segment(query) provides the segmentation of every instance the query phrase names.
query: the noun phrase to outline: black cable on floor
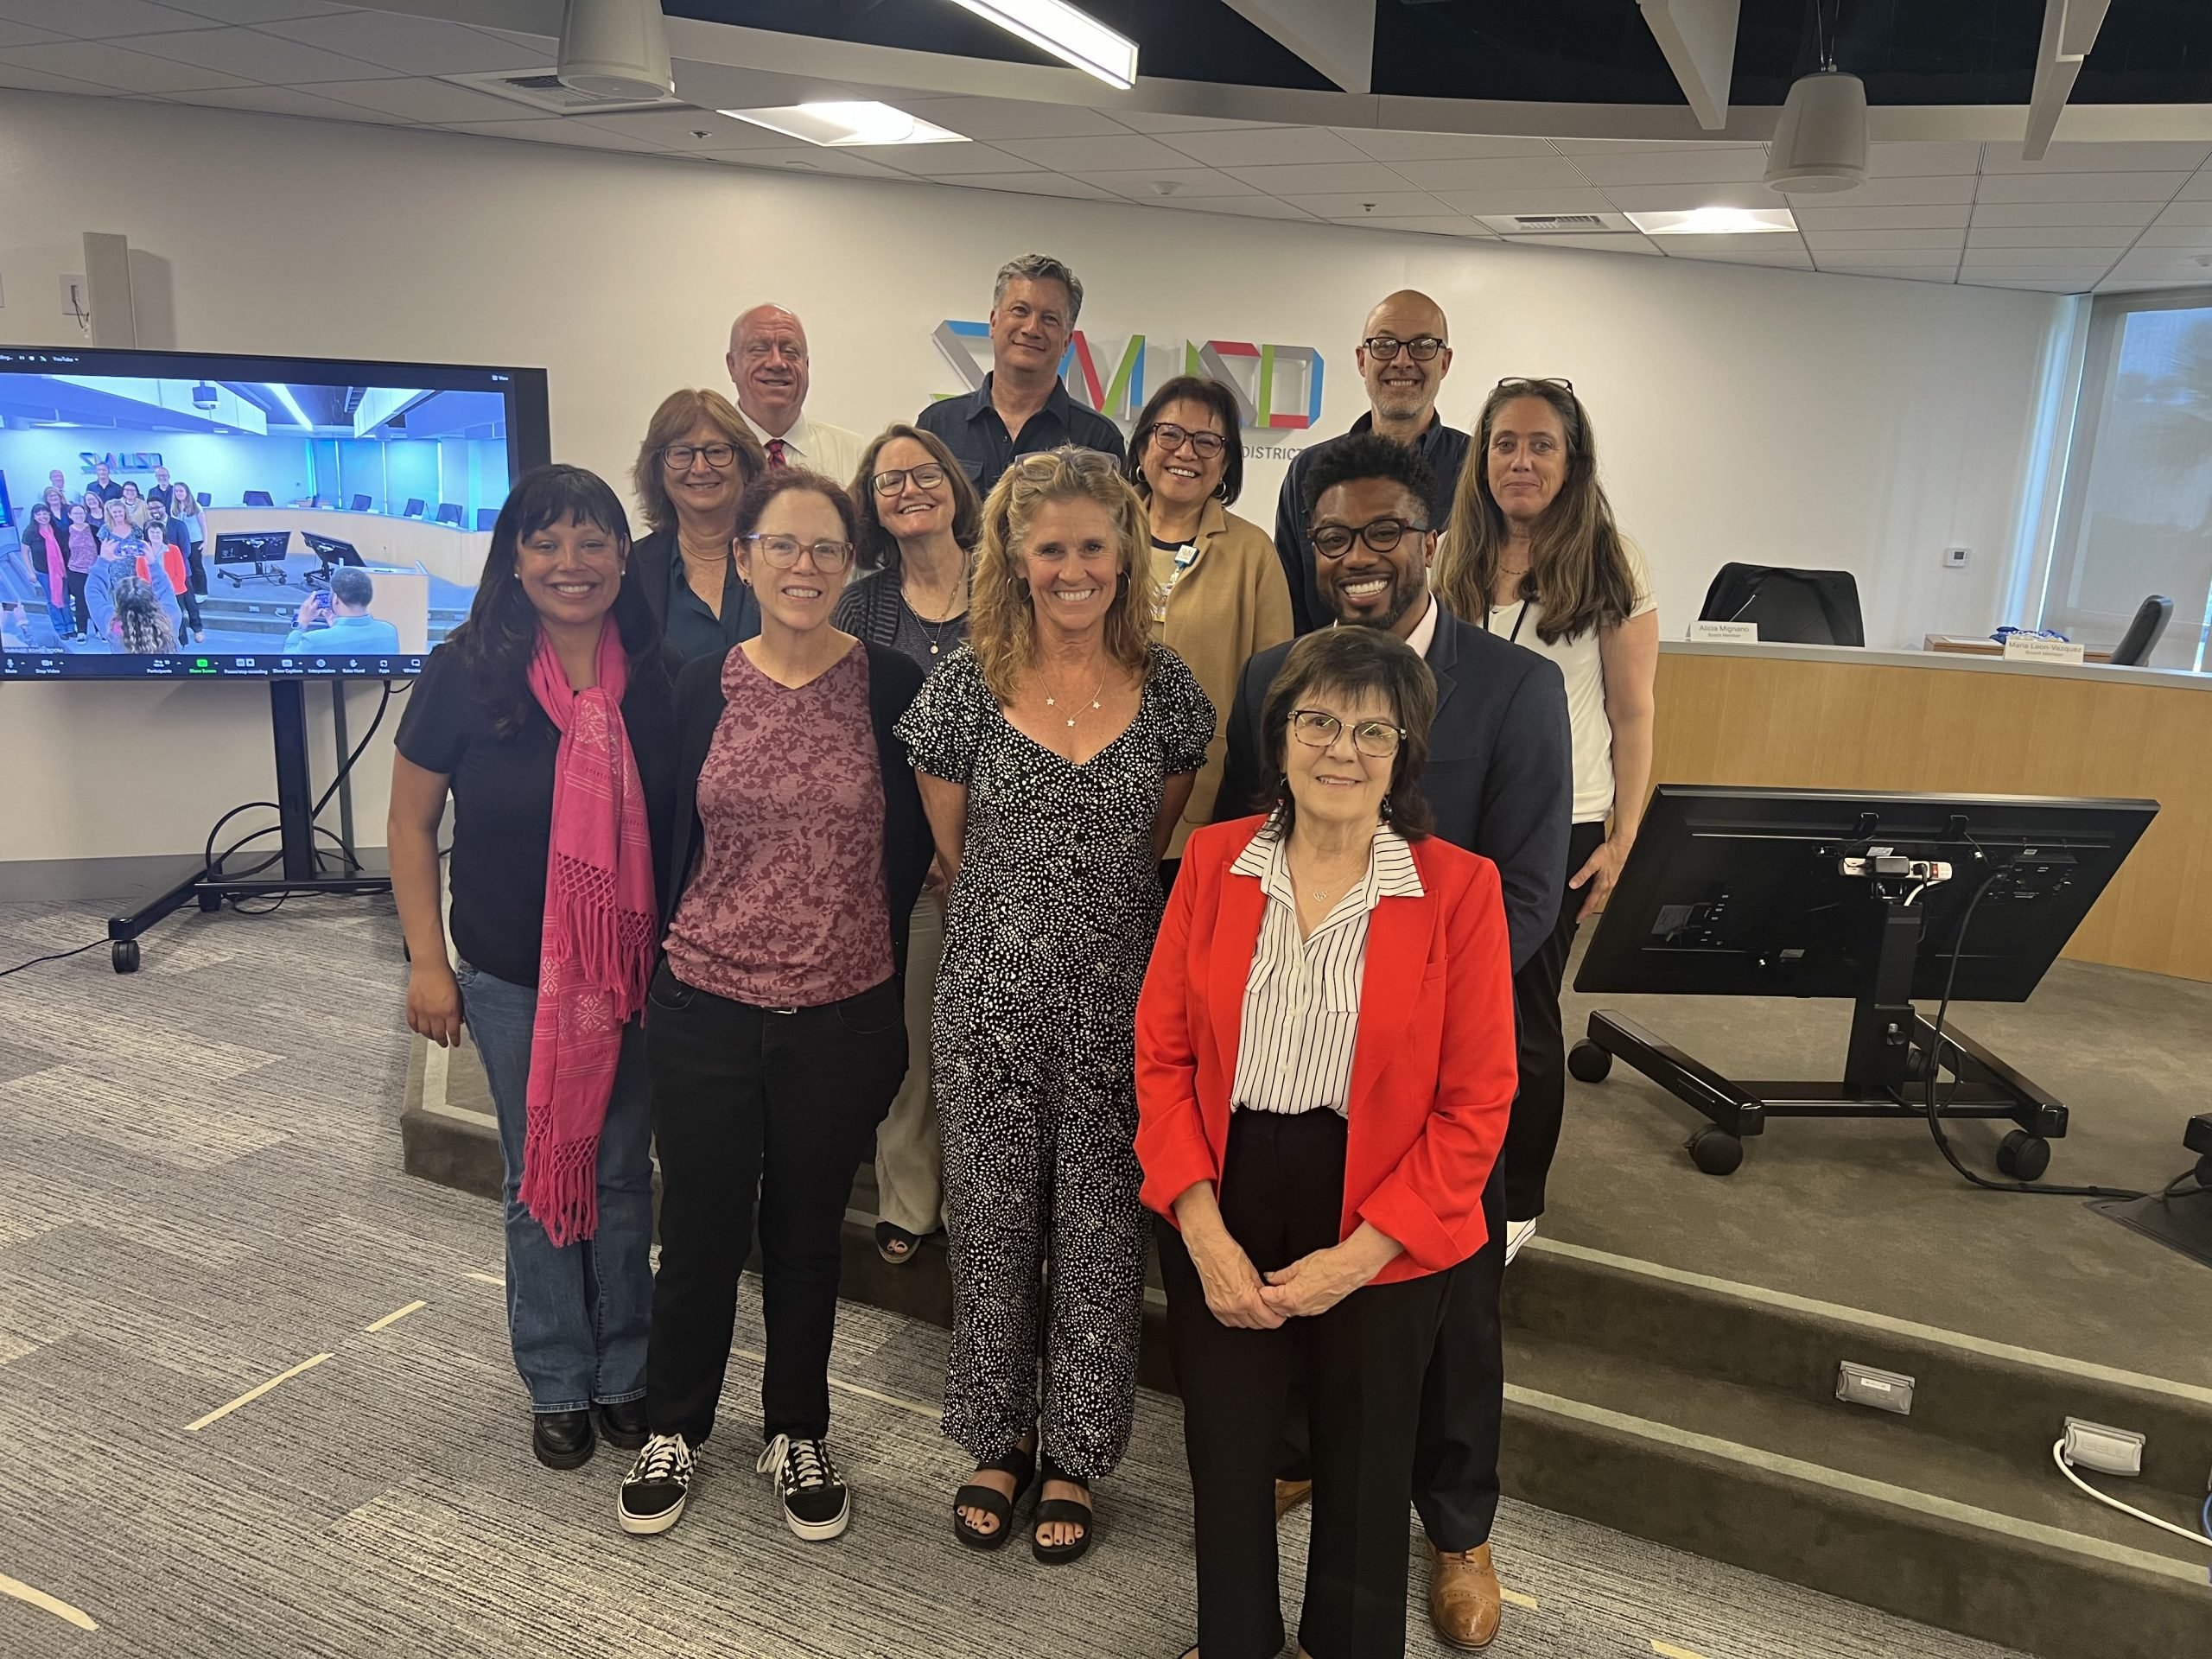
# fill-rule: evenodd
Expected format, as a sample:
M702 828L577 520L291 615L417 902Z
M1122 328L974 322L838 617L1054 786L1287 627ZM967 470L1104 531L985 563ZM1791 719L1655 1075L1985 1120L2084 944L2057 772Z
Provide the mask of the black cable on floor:
M0 970L0 977L5 977L43 963L67 959L91 950L110 942L105 936L72 950L36 957Z

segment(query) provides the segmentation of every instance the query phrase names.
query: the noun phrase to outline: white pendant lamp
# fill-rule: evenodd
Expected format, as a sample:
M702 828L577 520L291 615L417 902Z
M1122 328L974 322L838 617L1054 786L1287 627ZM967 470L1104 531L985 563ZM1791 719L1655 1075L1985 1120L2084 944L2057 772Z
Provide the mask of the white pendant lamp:
M1828 69L1798 79L1790 87L1770 150L1764 182L1784 194L1836 193L1854 188L1866 182L1868 167L1868 113L1864 84L1857 76Z
M578 92L610 100L645 101L668 98L675 88L660 0L566 0L557 73L561 84Z

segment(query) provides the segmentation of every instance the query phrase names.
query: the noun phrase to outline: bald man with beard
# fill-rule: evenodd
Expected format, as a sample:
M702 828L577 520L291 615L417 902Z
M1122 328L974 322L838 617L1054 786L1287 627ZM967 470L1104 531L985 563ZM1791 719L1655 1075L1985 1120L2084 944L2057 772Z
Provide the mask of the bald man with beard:
M858 433L809 417L804 411L810 385L810 357L804 326L795 314L781 306L767 302L742 313L732 325L726 364L735 391L737 405L766 448L772 467L799 467L824 475L842 486L851 486L865 444Z
M1443 423L1435 405L1452 359L1443 308L1425 294L1406 289L1386 296L1368 315L1355 357L1369 395L1370 412L1358 419L1345 436L1370 431L1414 448L1435 480L1436 491L1429 502L1429 528L1442 531L1471 442L1468 434ZM1311 464L1339 439L1332 439L1304 450L1288 467L1279 497L1274 537L1291 590L1296 632L1300 635L1329 625L1335 620L1317 584L1313 551L1306 536L1304 480Z

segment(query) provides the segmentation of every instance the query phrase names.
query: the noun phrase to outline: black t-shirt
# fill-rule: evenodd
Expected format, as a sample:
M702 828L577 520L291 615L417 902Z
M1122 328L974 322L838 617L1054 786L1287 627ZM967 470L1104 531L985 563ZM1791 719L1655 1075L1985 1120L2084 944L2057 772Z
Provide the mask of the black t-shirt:
M499 979L534 987L537 982L558 730L533 700L528 724L511 737L498 737L470 671L447 645L434 649L408 701L394 741L399 753L417 766L448 776L454 806L450 859L451 931L454 948L464 961ZM675 792L675 739L672 695L666 684L634 673L622 704L624 721L646 798L653 851L656 899L666 894L669 833Z

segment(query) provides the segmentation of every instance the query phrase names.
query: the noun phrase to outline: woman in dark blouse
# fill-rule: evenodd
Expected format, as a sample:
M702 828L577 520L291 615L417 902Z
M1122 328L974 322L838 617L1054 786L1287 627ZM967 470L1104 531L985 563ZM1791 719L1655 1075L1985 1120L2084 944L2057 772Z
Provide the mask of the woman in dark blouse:
M720 660L731 645L759 632L760 607L737 572L734 541L736 505L745 489L768 470L766 454L744 418L728 399L712 390L685 390L671 393L654 412L633 469L632 484L650 531L633 549L631 581L640 588L672 647L686 661L706 656Z
M760 1473L770 1476L791 1531L809 1541L836 1538L849 1522L849 1491L830 1455L828 1367L836 1315L842 1222L855 1171L902 1078L908 1058L899 962L931 846L915 780L892 728L922 685L921 671L902 654L864 644L830 623L856 539L853 506L839 485L802 469L779 469L755 481L740 501L735 525L740 571L759 600L760 632L727 652L689 663L677 688L679 790L671 862L677 874L664 958L648 995L648 1052L663 1188L648 1377L651 1437L623 1481L618 1519L632 1535L665 1532L683 1514L699 1447L713 1430L731 1344L740 1277L753 1237L757 1193L766 1338Z
M622 580L632 553L622 506L604 481L578 468L554 465L524 475L502 507L468 620L431 653L397 734L388 835L393 888L409 948L408 1025L431 1042L453 1046L467 1024L493 1095L505 1166L505 1276L512 1356L531 1395L535 1454L551 1468L575 1468L592 1456L596 1432L626 1449L642 1445L652 1228L651 1125L641 1031L634 1018L616 1022L620 1043L579 1058L563 1040L549 1040L538 1016L569 1011L589 988L562 926L580 883L548 881L578 867L569 850L597 798L614 853L607 889L649 894L642 918L624 908L613 930L642 988L667 873L654 866L674 798L673 661L639 591ZM556 1109L595 1096L604 1110L596 1131L595 1181L546 1199L525 1175L556 1181L561 1145L550 1133ZM454 808L449 874L454 971L441 915L437 834L450 793ZM571 762L597 754L596 790L570 790Z

